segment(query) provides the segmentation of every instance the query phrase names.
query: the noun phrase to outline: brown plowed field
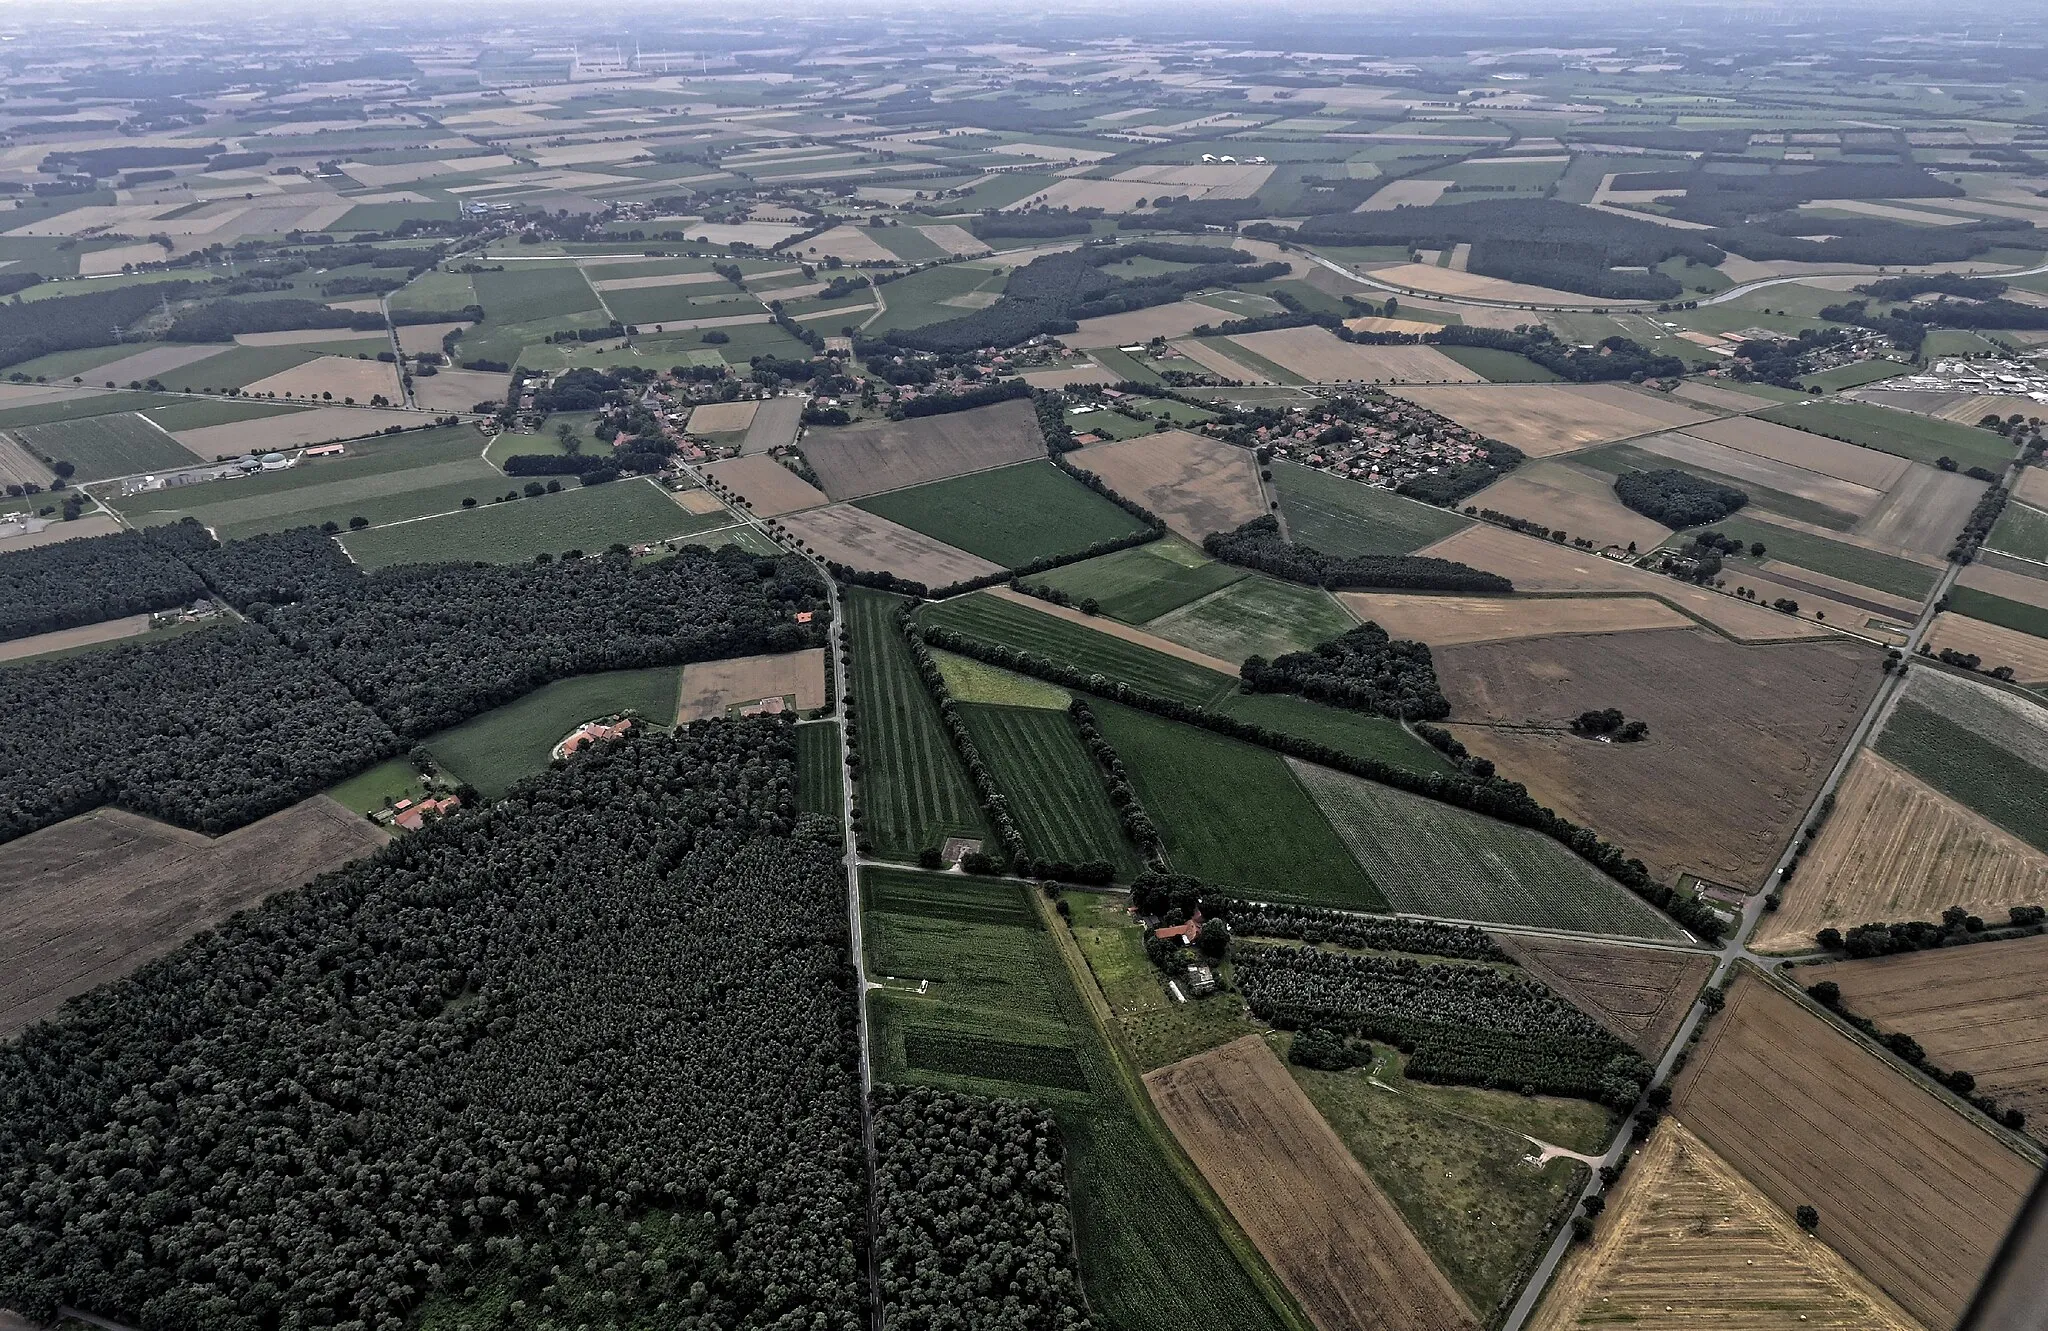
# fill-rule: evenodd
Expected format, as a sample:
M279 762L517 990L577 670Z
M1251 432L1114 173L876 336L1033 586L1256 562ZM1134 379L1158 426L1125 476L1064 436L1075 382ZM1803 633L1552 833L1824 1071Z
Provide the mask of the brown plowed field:
M825 492L836 501L920 485L954 476L1045 456L1045 444L1031 402L1014 400L972 410L897 421L877 420L844 427L814 429L801 445Z
M676 723L724 716L728 707L759 702L766 698L793 697L796 709L805 710L824 706L824 648L813 648L793 652L751 656L688 664L683 668Z
M1828 1247L1800 1231L1790 1214L1772 1203L1683 1125L1666 1121L1631 1163L1589 1246L1574 1250L1528 1324L1529 1331L1570 1331L1574 1328L1624 1325L1636 1331L1778 1331L1789 1326L1848 1331L1923 1331L1919 1324Z
M1759 977L1743 975L1677 1082L1671 1112L1785 1212L1808 1203L1820 1212L1819 1236L1911 1314L1933 1328L1953 1326L2035 1179L2036 1168L1988 1130Z
M755 454L713 463L704 468L705 475L720 482L747 500L751 511L760 516L769 517L823 505L828 502L827 496L770 456Z
M1308 381L1317 383L1399 381L1430 383L1480 383L1483 378L1433 347L1417 345L1382 345L1349 343L1323 328L1311 325L1232 336L1230 341Z
M1615 841L1663 878L1685 868L1737 886L1758 886L1809 805L1881 678L1879 649L1842 640L1746 648L1699 629L1546 638L1444 648L1434 656L1460 740L1526 786L1538 801ZM1568 734L1566 724L1583 711L1609 707L1649 723L1649 739L1632 745L1598 743Z
M1148 1090L1162 1117L1318 1331L1475 1329L1475 1319L1401 1218L1259 1036L1249 1034L1219 1048L1145 1075Z
M2029 466L2022 470L2012 493L2013 498L2034 506L2048 508L2048 468Z
M1416 595L1385 592L1340 592L1336 597L1362 621L1376 622L1396 638L1414 639L1436 647L1567 634L1690 628L1693 622L1661 601L1642 596L1571 596L1549 597Z
M147 633L150 628L151 615L146 613L98 623L59 630L0 642L0 663L60 651L114 641Z
M179 945L188 935L384 844L386 833L324 796L316 796L216 840L106 807L28 835L0 849L0 1036L9 1036L56 1011L65 999L122 976Z
M1398 388L1395 394L1488 436L1512 444L1534 458L1579 450L1597 444L1707 420L1714 413L1610 385L1481 384L1468 386Z
M1765 915L1750 946L1765 951L1799 951L1812 948L1817 930L1869 922L1937 918L1948 906L1959 905L1988 919L2003 919L2010 904L2048 903L2048 857L1868 749L1858 754L1837 790L1835 803L1776 911Z
M1123 441L1090 446L1070 457L1077 466L1095 473L1112 488L1151 509L1176 533L1198 544L1211 532L1227 532L1262 515L1265 510L1254 455L1248 450L1186 431L1168 430Z
M1524 465L1466 501L1472 505L1532 520L1575 537L1591 539L1598 546L1626 546L1633 541L1640 550L1650 550L1670 538L1672 530L1627 508L1615 496L1611 478L1591 474L1557 461L1536 461Z
M1612 945L1588 941L1499 933L1493 940L1523 967L1654 1061L1671 1039L1714 966L1714 958L1705 954Z
M849 504L836 504L787 517L784 524L822 557L865 571L885 570L936 588L1002 571L1000 566Z
M1841 986L1843 1006L1887 1032L1902 1031L1919 1041L1931 1062L1945 1070L1965 1070L1976 1077L1978 1089L2024 1111L2035 1136L2048 1136L2048 995L2040 981L2048 969L2048 936L1800 968L1796 973L1802 985L1829 980Z
M1941 612L1930 625L1924 641L1936 651L1947 648L1980 656L1985 670L2003 666L2013 666L2016 679L2023 683L2048 682L2048 640L1951 612Z

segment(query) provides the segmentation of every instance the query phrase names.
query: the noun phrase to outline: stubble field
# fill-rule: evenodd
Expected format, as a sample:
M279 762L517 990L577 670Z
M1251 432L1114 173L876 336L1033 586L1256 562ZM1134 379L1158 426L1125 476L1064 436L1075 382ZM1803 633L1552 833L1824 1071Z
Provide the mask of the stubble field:
M1588 941L1503 933L1494 935L1494 941L1527 970L1654 1061L1669 1042L1713 968L1714 960L1709 954L1667 950L1619 947Z
M885 570L936 589L1001 571L1001 566L849 504L835 504L784 517L785 526L821 557L863 571Z
M1177 534L1197 544L1209 533L1230 531L1264 513L1264 504L1252 452L1184 430L1166 430L1124 441L1090 446L1069 457L1076 466L1094 473L1113 489L1152 510Z
M1030 401L1014 400L966 411L898 421L873 421L845 427L816 429L804 439L803 449L827 494L836 501L916 486L966 473L1042 457L1046 448Z
M1532 457L1546 457L1602 443L1703 421L1712 414L1681 402L1666 400L1613 385L1499 385L1402 387L1395 394L1488 436L1513 445Z
M1437 648L1474 643L1559 635L1689 628L1693 622L1661 601L1641 596L1585 597L1442 596L1346 591L1337 596L1359 619L1377 623L1394 637L1421 641Z

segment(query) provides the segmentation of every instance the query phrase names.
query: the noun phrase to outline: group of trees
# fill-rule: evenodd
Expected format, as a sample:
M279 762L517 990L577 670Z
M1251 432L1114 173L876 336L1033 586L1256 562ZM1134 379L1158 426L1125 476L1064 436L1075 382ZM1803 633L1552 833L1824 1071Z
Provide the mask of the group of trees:
M1652 1072L1635 1050L1526 973L1471 965L1433 964L1410 957L1343 954L1313 947L1240 947L1234 955L1234 977L1253 1014L1285 1029L1314 1028L1392 1042L1409 1056L1406 1071L1411 1078L1582 1097L1622 1110L1635 1104Z
M1649 727L1643 720L1628 720L1618 708L1604 708L1584 711L1570 721L1569 727L1573 733L1590 738L1609 739L1623 743L1639 742L1648 736Z
M296 298L258 301L214 300L178 315L164 334L167 340L189 342L231 342L237 335L287 330L327 328L361 330L382 330L388 325L380 313L339 310L318 301Z
M1815 370L1814 354L1845 344L1850 336L1843 328L1803 329L1796 337L1752 338L1739 342L1732 353L1731 376L1744 382L1761 382L1789 390L1800 391L1799 378Z
M1511 960L1485 931L1476 927L1389 916L1373 916L1314 907L1230 900L1212 903L1212 912L1228 919L1238 936L1293 939L1314 945L1326 943L1346 948L1494 962Z
M1067 1200L1059 1130L1048 1112L1020 1102L921 1088L878 1087L874 1093L876 1273L884 1323L904 1331L951 1331L968 1326L996 1331L1087 1331L1091 1325L1076 1265L1076 1240Z
M84 295L54 297L48 300L0 303L0 366L11 365L61 351L113 345L123 339L125 329L167 301L186 299L200 284L181 279L94 291Z
M1023 379L1002 379L981 384L969 389L928 394L892 405L886 413L890 419L908 419L965 411L1031 396L1033 389Z
M1717 521L1743 507L1749 501L1746 492L1673 468L1661 468L1647 471L1629 470L1618 475L1613 484L1617 497L1632 510L1676 530Z
M214 541L206 529L190 518L176 524L112 534L0 554L0 641L174 607L207 595L207 586L183 558L212 547Z
M1226 533L1212 533L1204 539L1204 550L1213 558L1302 584L1334 590L1389 589L1506 593L1514 590L1509 579L1455 561L1416 555L1333 555L1282 539L1277 519L1269 513Z
M2010 497L2009 489L2001 482L1990 485L1976 503L1950 550L1948 557L1955 562L1966 564L1973 562L1979 547L1996 524Z
M0 1304L46 1322L62 1303L155 1331L255 1331L283 1326L399 1331L431 1297L451 1324L516 1331L580 1325L777 1326L856 1331L865 1323L860 1273L863 1151L843 877L830 828L796 820L794 741L785 723L716 721L604 746L516 788L504 802L440 822L196 937L157 963L86 995L0 1051ZM229 673L193 669L177 689Z
M1821 949L1859 959L2001 939L2043 932L2048 910L2038 905L2017 905L2009 907L2004 926L1988 926L1986 921L1958 905L1946 909L1939 922L1925 921L1879 922L1853 926L1845 932L1832 928L1822 929L1815 937Z
M1449 715L1450 707L1435 676L1430 648L1419 641L1394 639L1376 623L1369 622L1307 650L1287 653L1269 662L1256 654L1243 662L1240 676L1249 692L1288 692L1319 702L1406 720L1435 720Z
M1690 368L1677 357L1656 353L1629 338L1613 334L1587 349L1561 340L1551 330L1538 324L1508 330L1453 324L1427 336L1426 340L1439 345L1489 348L1517 353L1571 382L1641 381L1651 378L1679 378Z

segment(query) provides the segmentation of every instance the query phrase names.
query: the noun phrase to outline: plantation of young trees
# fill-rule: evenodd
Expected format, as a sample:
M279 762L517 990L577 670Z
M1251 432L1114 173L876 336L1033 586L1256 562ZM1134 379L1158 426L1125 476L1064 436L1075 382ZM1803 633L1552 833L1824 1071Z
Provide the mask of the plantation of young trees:
M1234 954L1236 980L1254 1015L1287 1029L1318 1028L1392 1042L1409 1055L1406 1074L1415 1079L1576 1096L1623 1109L1635 1103L1652 1072L1634 1050L1530 976L1485 966L1425 963L1408 957L1358 956L1304 947L1239 948Z
M950 1331L967 1326L987 1331L1085 1331L1091 1325L1075 1265L1075 1239L1061 1164L1061 1142L1052 1115L1021 1102L927 1089L882 1087L874 1096L876 1248L875 1257L884 1323L898 1331Z
M207 586L182 558L212 546L212 536L195 521L189 519L173 525L114 533L0 554L0 641L174 607L207 595Z
M1712 482L1678 469L1664 468L1647 471L1625 471L1614 480L1615 495L1629 508L1674 529L1715 522L1746 505L1749 496L1741 489Z
M1249 521L1231 532L1209 534L1202 547L1213 558L1303 584L1335 590L1394 589L1503 593L1514 590L1509 579L1450 560L1418 555L1334 555L1287 541L1281 536L1277 519L1269 514Z
M1269 662L1256 654L1243 662L1240 674L1249 692L1287 692L1332 705L1409 720L1431 720L1446 717L1451 709L1438 683L1429 647L1418 641L1392 639L1378 624L1369 622L1305 651L1289 652Z
M49 1321L61 1303L154 1331L249 1331L282 1327L396 1331L430 1303L440 1324L525 1331L582 1326L855 1330L861 1326L861 1106L838 840L820 823L797 824L794 743L785 723L713 721L599 747L491 805L433 825L200 936L133 976L92 991L0 1052L0 1305ZM193 669L179 684L234 673Z
M1376 917L1319 908L1225 900L1216 912L1228 919L1237 935L1301 940L1313 944L1329 943L1342 947L1485 961L1509 960L1482 928L1395 917Z

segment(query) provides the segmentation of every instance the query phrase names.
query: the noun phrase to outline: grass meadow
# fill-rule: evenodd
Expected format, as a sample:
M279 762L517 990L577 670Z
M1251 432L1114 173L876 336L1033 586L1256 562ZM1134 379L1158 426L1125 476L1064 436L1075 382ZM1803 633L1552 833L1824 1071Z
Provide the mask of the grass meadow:
M510 563L576 550L594 554L616 543L634 544L700 536L730 525L727 514L696 515L681 508L657 484L637 478L598 486L565 488L562 492L498 503L483 502L473 509L442 510L439 515L372 528L343 536L343 545L357 562L372 569L407 563L471 560ZM500 494L519 489L516 481L502 480Z
M1102 859L1116 865L1120 879L1135 876L1143 866L1121 830L1120 820L1108 800L1102 775L1080 742L1074 723L1064 712L1042 708L960 704L960 712L1012 809L1031 855L1075 864Z
M1093 597L1103 614L1133 625L1142 624L1248 576L1245 570L1211 560L1178 538L1172 537L1057 568L1027 579L1031 585L1055 588L1071 595L1076 602Z
M798 756L798 801L800 811L838 819L842 813L841 750L837 726L827 723L814 723L797 726L796 733Z
M1929 416L1862 403L1833 399L1784 405L1757 414L1759 418L1932 465L1942 456L1950 456L1963 467L1978 465L2002 471L2013 459L2015 448L2009 440L1990 431Z
M987 835L978 803L931 699L916 672L894 618L900 598L855 587L846 596L847 629L853 653L852 683L863 838L876 854L908 858L952 835L977 838Z
M1294 542L1337 555L1408 554L1466 528L1470 523L1455 514L1312 468L1276 459L1271 467L1288 531Z
M676 713L682 668L666 666L583 675L547 684L520 699L425 738L423 744L445 770L493 799L501 797L515 782L546 769L554 747L582 722L626 710L637 711L652 725L669 726Z
M133 413L118 413L14 428L14 433L31 451L56 462L68 461L75 466L75 480L88 481L197 465L202 461L160 429Z
M856 506L1009 568L1049 556L1069 554L1142 530L1134 518L1045 461L1032 461L860 499Z

